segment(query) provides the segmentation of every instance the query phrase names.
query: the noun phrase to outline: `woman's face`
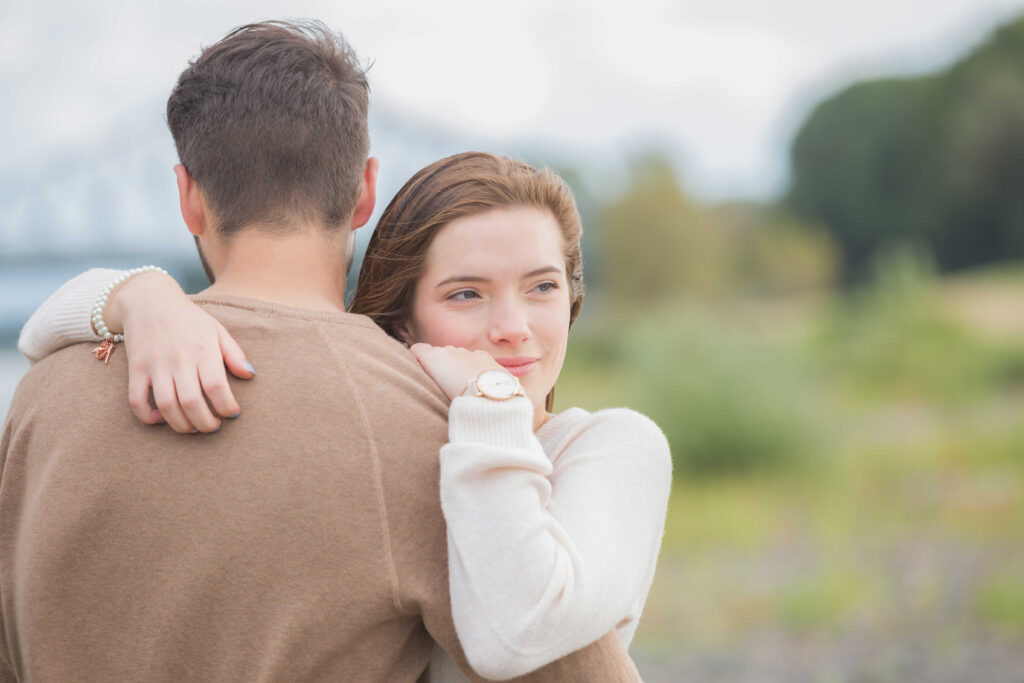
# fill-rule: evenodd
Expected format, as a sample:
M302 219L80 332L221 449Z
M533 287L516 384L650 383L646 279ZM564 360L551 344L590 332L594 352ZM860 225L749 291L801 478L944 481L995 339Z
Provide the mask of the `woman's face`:
M409 338L436 346L450 345L475 350L485 350L519 380L535 406L541 406L560 373L566 352L570 315L570 295L567 281L563 239L558 225L551 213L537 208L515 207L456 219L439 230L428 249L424 271L417 282L411 319L406 328Z

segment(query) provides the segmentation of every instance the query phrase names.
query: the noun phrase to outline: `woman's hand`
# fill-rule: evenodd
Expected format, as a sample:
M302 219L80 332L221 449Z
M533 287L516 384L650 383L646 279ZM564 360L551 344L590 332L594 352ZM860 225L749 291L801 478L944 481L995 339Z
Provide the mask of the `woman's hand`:
M476 377L483 371L492 369L505 370L487 352L480 350L474 351L452 346L438 347L423 343L415 343L409 349L431 377L451 400L464 393L470 380Z
M178 433L211 432L218 430L222 422L210 410L206 399L220 417L235 418L241 412L227 382L225 366L237 377L249 380L256 374L241 349L218 321L190 301L174 279L161 273L147 272L131 278L111 292L103 317L111 330L122 329L129 366L129 402L137 418L148 425L165 421ZM152 408L148 398L151 386L157 409Z

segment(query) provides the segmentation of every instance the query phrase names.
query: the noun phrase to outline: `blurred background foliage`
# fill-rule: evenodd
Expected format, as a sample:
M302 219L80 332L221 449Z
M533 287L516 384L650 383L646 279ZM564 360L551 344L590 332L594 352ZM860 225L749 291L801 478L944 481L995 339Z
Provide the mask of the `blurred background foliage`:
M820 104L800 129L792 146L792 187L785 203L804 218L823 222L841 248L844 282L865 278L874 256L891 245L910 242L927 246L942 273L1024 255L1024 193L1020 192L1024 178L1024 18L999 29L988 42L944 72L922 77L857 83Z
M690 196L671 163L656 152L636 156L623 192L606 198L579 192L587 228L588 292L557 394L559 407L627 405L654 417L671 442L676 481L659 571L636 644L652 680L1023 680L1024 639L1024 319L1024 23L1023 19L999 29L987 43L940 74L854 84L816 106L793 139L791 189L776 202L705 205Z

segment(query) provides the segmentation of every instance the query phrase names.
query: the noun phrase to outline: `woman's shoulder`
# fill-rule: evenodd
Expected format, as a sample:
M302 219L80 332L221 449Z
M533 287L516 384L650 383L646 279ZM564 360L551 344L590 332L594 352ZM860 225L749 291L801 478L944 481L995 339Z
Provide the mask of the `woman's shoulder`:
M627 407L616 407L590 411L577 407L572 407L554 415L540 430L549 430L553 432L577 432L597 430L624 431L629 435L641 434L656 439L665 440L664 434L652 419L641 413Z
M669 444L663 432L653 420L641 413L625 407L607 408L591 412L575 406L557 414L541 427L538 436L550 454L559 453L569 449L593 450L610 448L642 459L660 461L671 469Z

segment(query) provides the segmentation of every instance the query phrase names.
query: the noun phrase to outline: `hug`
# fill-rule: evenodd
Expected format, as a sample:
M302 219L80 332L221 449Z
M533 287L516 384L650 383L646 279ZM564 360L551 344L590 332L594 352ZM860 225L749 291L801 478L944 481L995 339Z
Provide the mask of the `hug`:
M368 78L343 37L318 22L266 22L240 27L201 53L181 74L167 102L167 118L180 160L173 170L185 227L193 237L211 286L191 298L158 267L87 271L57 290L26 325L18 347L35 363L18 387L0 443L0 681L114 680L119 681L451 681L514 678L542 681L639 681L628 650L653 579L672 480L667 440L651 420L627 408L553 411L555 387L584 296L580 217L570 188L556 173L504 157L472 151L441 159L414 174L390 201L373 231L350 306L344 305L355 231L368 223L375 208L378 160L369 156Z

